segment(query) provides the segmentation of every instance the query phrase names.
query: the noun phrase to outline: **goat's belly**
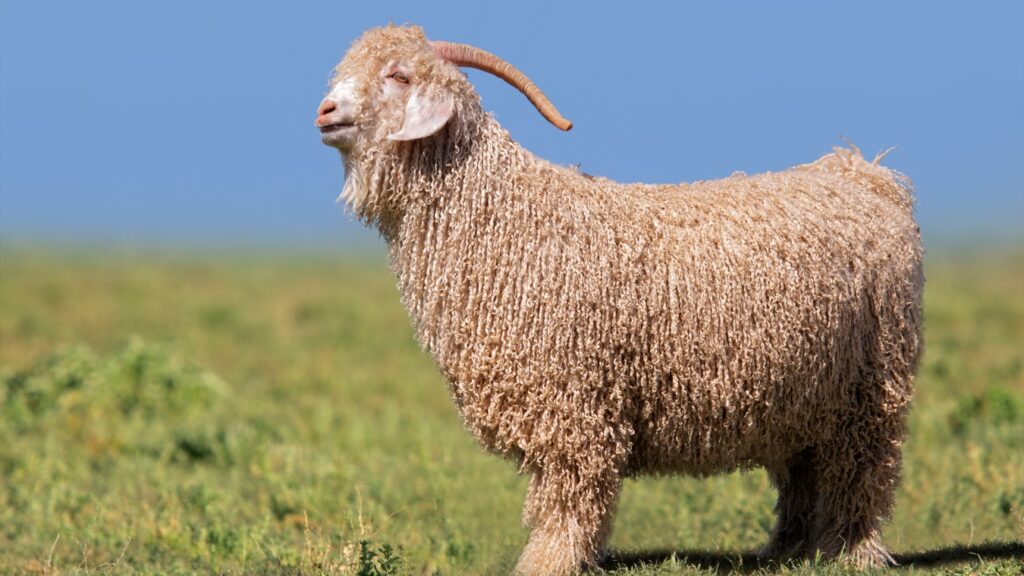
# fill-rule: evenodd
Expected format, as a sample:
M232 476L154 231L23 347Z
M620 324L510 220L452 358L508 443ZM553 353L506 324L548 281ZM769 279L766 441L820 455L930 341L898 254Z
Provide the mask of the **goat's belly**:
M719 390L719 394L666 393L651 403L640 402L641 407L634 425L634 440L626 471L632 474L659 473L713 474L756 465L773 466L785 461L790 455L830 434L836 417L834 396L837 391L820 388L800 390L766 386L754 393L737 389L730 392Z

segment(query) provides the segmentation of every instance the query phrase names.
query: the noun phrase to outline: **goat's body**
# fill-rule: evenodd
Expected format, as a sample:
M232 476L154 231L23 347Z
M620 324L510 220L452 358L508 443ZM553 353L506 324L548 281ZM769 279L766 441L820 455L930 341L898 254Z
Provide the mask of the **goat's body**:
M843 149L814 163L780 172L679 185L618 184L534 159L496 127L491 137L457 159L429 159L447 163L445 196L423 192L397 223L389 242L404 301L413 317L421 343L433 354L449 383L465 423L485 447L518 460L533 472L563 468L554 491L615 490L621 475L670 472L704 475L757 464L784 475L796 455L851 441L839 435L869 435L898 448L920 346L921 249L908 191L892 172ZM898 453L889 468L883 486L895 486L899 468ZM594 519L608 512L614 501L598 503ZM891 498L875 507L874 516L888 514Z

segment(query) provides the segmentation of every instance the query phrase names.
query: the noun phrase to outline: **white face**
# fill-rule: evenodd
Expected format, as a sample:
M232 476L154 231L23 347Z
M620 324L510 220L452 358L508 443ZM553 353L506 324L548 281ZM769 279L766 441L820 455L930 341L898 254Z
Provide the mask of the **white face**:
M322 135L322 141L326 144L344 150L351 146L359 130L359 126L355 119L359 109L356 91L356 81L352 77L338 82L323 100L318 108L318 114L315 124L319 129Z
M339 79L320 104L315 125L320 129L323 143L346 152L351 148L359 132L368 128L366 116L359 117L365 105L360 99L370 97L372 106L385 105L394 100L403 100L409 87L409 73L407 69L395 62L389 62L376 76L376 81L380 83L368 90L358 90L357 78L352 77ZM376 110L372 113L377 114L381 110Z
M373 86L363 90L355 77L340 78L320 104L315 124L320 130L323 142L346 153L351 150L361 132L371 132L373 123L384 122L389 124L388 140L397 141L415 140L429 136L440 130L450 119L454 110L454 103L450 93L446 91L430 90L426 84L413 78L408 66L393 60L376 73ZM365 97L370 102L362 102Z

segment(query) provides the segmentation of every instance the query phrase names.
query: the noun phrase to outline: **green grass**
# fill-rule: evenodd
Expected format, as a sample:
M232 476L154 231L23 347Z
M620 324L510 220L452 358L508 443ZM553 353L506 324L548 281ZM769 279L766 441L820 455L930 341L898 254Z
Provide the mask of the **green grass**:
M0 251L0 574L507 574L527 536L519 518L525 483L512 464L483 452L463 430L437 369L415 344L390 273L375 257L173 257ZM932 256L927 263L926 346L905 454L905 477L885 540L905 565L899 573L1020 574L1024 529L1024 260L1019 253ZM697 574L756 570L750 553L766 540L775 494L762 471L709 478L651 478L627 482L615 526L611 570L618 574ZM774 569L779 574L846 573L841 568L803 564Z

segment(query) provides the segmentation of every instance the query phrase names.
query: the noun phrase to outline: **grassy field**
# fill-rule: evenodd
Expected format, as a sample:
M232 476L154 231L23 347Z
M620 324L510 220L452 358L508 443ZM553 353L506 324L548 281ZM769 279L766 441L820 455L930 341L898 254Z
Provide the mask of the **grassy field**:
M527 536L519 518L525 483L512 464L482 452L464 430L433 363L416 346L390 274L379 257L115 255L12 251L0 252L0 574L507 574ZM905 477L885 539L904 567L897 574L1021 574L1024 533L1024 253L995 255L939 255L928 259L926 350L905 451ZM763 472L756 471L707 479L663 478L627 482L616 522L609 570L619 575L758 572L750 553L766 540L775 495ZM783 574L844 573L839 568L801 564L771 570Z

